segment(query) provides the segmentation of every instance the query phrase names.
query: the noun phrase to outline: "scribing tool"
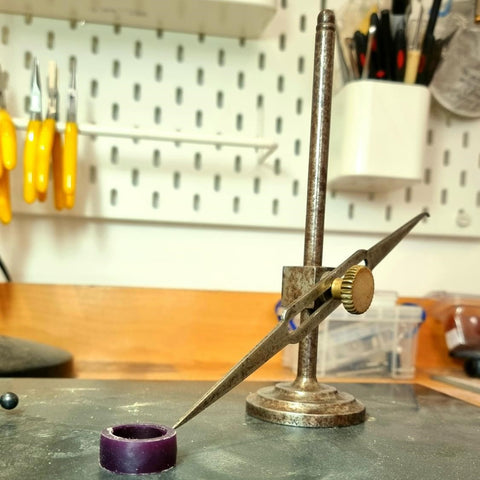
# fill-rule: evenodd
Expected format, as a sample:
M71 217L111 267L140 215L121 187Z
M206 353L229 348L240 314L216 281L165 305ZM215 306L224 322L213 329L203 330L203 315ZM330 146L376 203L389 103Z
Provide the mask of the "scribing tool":
M261 389L247 397L247 413L262 420L287 425L309 427L322 427L354 425L366 421L366 408L350 394L338 391L334 387L318 383L316 376L318 325L342 303L350 313L362 313L367 310L373 297L374 281L371 272L392 250L428 213L421 213L369 249L356 251L336 268L322 267L323 241L326 194L326 182L328 157L335 34L335 18L332 11L324 10L319 14L315 39L314 72L312 100L311 133L305 232L304 265L300 267L283 267L282 304L285 308L282 315L282 321L184 414L173 427L177 428L189 421L240 383L289 343L299 343L298 371L296 379L290 383L282 383ZM289 330L289 320L300 313L300 324L296 330Z

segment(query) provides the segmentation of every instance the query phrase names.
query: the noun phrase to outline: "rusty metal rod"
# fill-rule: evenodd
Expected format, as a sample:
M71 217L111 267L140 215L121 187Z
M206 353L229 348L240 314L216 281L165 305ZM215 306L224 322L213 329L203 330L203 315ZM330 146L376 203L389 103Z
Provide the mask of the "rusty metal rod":
M315 41L314 70L312 97L311 123L306 218L304 252L304 266L310 265L321 266L322 262L327 173L332 93L334 53L335 39L335 17L333 12L329 10L324 10L318 15ZM318 331L318 327L299 343L298 367L297 376L294 384L299 387L309 389L309 384L313 389L317 383L316 374Z

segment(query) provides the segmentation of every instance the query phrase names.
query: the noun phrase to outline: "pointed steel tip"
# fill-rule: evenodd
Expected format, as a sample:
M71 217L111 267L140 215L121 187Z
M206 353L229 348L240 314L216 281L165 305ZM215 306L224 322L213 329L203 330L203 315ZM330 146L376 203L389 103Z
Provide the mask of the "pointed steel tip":
M175 430L182 425L183 425L184 421L184 418L183 418L179 420L173 425L172 429L173 428Z
M34 77L39 75L39 62L37 58L35 56L33 63L32 72L32 76Z
M39 73L39 63L37 59L35 58L34 60L32 74L32 78L34 79L38 79L38 81L40 76Z

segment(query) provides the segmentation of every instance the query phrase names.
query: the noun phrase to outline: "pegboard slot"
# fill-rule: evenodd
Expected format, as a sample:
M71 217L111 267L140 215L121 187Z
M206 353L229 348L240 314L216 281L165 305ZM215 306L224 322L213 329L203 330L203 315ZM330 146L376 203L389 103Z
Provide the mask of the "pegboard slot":
M441 192L441 203L442 205L446 205L448 200L448 191L447 189L443 189Z
M119 155L119 151L117 146L113 146L111 147L110 160L113 165L119 164L118 163Z
M156 149L153 152L153 156L152 160L153 166L157 168L160 166L161 156L160 150Z
M279 201L278 199L274 199L272 202L272 214L275 216L279 214Z
M173 186L175 189L179 189L181 186L181 173L177 171L173 173Z
M300 56L298 59L298 73L303 74L305 69L305 60L303 56Z
M118 193L117 189L111 189L110 192L110 205L114 207L117 206L118 198Z
M202 167L202 156L199 152L195 152L194 159L194 167L196 170L200 170Z
M193 198L193 207L194 211L199 211L200 209L200 196L199 194L195 194Z
M405 195L404 199L406 203L410 203L412 200L412 189L411 187L407 187L405 190Z
M138 187L139 185L139 170L135 168L135 169L132 170L131 180L132 184L134 187Z
M158 191L154 191L152 194L152 208L156 209L160 208L159 207L160 196Z
M121 65L119 60L114 60L112 66L112 74L114 78L118 78L120 77L120 73Z
M443 158L443 165L445 166L449 166L450 164L450 149L449 151L448 149L444 151Z
M233 200L233 211L236 215L237 214L240 212L240 197L236 196Z
M385 219L387 222L391 221L392 217L392 206L388 204L385 210Z
M95 184L97 180L97 170L95 165L91 165L89 169L89 178L90 184Z
M214 189L217 193L218 192L221 190L221 176L217 174L217 175L214 176Z
M299 192L299 182L298 180L294 180L292 183L292 195L294 196L298 196Z

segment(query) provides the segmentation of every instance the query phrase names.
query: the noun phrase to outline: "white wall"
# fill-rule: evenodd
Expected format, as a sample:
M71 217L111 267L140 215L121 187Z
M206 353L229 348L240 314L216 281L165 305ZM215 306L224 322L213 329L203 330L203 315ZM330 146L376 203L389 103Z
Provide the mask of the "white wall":
M137 286L168 288L280 292L281 272L283 265L301 265L303 257L303 232L208 227L55 218L18 215L8 227L0 230L0 254L9 268L15 281L38 283ZM421 296L432 290L442 290L478 294L479 288L476 274L480 267L480 242L476 240L457 240L409 236L393 251L375 271L376 287L383 290L395 290L403 296ZM327 233L324 248L324 264L333 267L356 249L372 246L380 237L369 235Z

